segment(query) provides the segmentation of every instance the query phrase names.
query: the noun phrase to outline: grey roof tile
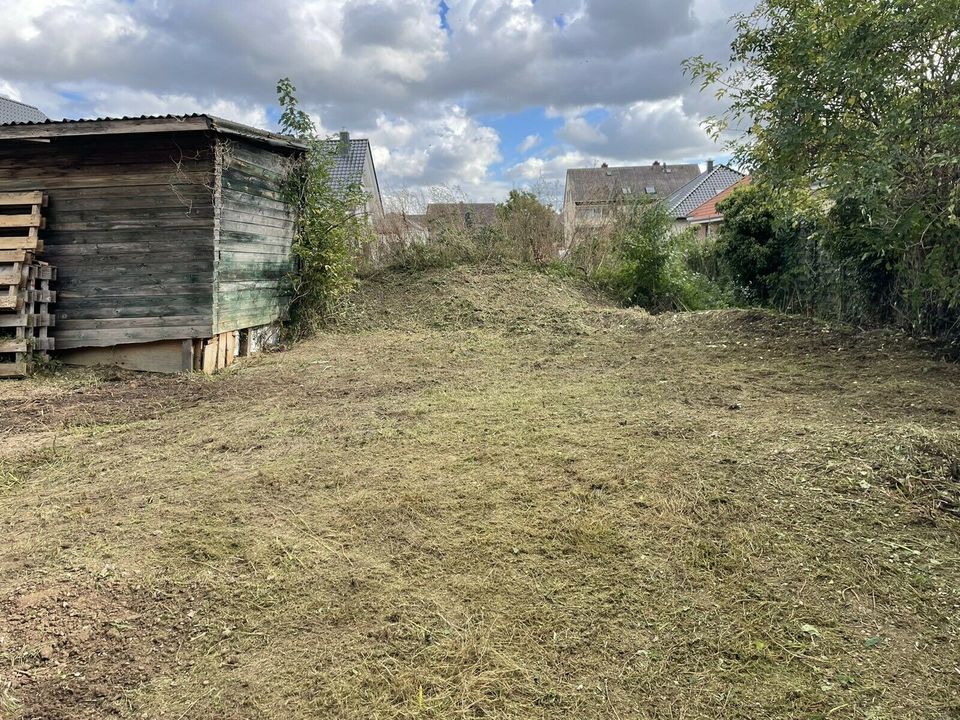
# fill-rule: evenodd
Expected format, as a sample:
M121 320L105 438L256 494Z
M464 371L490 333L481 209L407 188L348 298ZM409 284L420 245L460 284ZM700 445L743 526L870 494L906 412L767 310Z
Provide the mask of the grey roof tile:
M338 188L346 188L353 185L362 185L365 162L370 149L368 139L350 139L348 147L342 148L339 139L330 139L325 142L325 147L331 158L332 163L330 173L332 184Z
M633 194L654 198L666 198L679 188L696 178L701 173L697 164L657 164L646 166L609 167L572 169L567 170L566 180L570 196L575 203L590 202L609 202L620 199L624 194ZM652 188L654 192L648 193L647 188Z
M667 206L673 216L679 218L685 218L693 211L709 200L744 178L744 174L732 169L725 165L718 165L711 171L704 172L690 182L675 191L667 201Z

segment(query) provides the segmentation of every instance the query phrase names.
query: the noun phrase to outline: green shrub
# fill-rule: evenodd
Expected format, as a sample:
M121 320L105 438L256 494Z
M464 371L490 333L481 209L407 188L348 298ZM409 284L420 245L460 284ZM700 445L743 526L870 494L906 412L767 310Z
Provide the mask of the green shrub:
M583 271L598 287L612 295L622 304L641 306L652 312L672 310L699 310L725 304L724 293L717 283L693 267L691 263L702 261L705 255L700 243L690 229L678 229L663 205L638 202L621 207L608 232L599 232L585 238L568 254L567 263Z
M558 216L531 192L513 190L505 203L498 205L496 218L492 223L469 221L457 212L429 219L430 238L424 241L397 244L378 260L378 268L396 271L413 271L467 264L490 263L522 263L541 267L557 260L562 233Z
M817 187L829 212L817 220L814 234L775 234L771 241L742 246L738 274L771 303L840 314L865 322L891 322L912 332L960 342L960 114L957 69L960 65L960 10L956 0L759 0L751 11L732 19L736 32L729 63L709 62L701 56L687 61L686 69L725 100L726 113L707 122L717 137L737 127L744 131L729 146L736 160L791 201L788 191ZM790 210L794 216L807 213L803 206Z
M282 79L277 86L278 98L283 111L279 123L281 131L304 140L308 146L307 154L291 169L284 193L287 199L296 209L296 226L292 250L296 261L296 268L290 279L292 290L291 320L288 330L294 339L309 335L319 326L326 322L355 287L357 258L370 238L371 231L363 210L367 199L361 186L338 188L332 183L330 174L331 162L327 143L317 136L314 124L307 113L300 109L294 87L289 79Z

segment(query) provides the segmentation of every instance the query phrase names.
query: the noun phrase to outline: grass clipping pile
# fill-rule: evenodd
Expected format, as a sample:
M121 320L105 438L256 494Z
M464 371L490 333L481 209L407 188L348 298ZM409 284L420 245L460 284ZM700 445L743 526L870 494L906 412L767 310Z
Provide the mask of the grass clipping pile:
M518 270L461 269L387 277L368 286L344 325L288 352L261 356L212 379L67 374L0 387L7 414L0 422L0 717L5 718L651 718L960 718L960 518L956 517L960 370L892 334L859 334L798 319L745 310L658 316L612 308L559 280Z

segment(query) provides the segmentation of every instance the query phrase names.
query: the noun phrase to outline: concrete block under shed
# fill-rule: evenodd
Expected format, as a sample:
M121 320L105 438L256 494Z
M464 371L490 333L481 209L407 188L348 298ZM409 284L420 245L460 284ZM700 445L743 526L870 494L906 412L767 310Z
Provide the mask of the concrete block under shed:
M165 340L153 342L100 347L80 348L55 352L55 358L67 365L92 366L114 366L130 370L163 373L178 373L193 370L193 342L189 340Z

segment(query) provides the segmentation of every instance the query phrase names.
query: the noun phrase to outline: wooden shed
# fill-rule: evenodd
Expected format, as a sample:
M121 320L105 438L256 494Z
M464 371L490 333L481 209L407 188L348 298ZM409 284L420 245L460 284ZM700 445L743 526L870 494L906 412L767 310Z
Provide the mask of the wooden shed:
M191 115L49 122L0 126L0 192L41 191L47 195L46 228L41 233L45 261L57 269L54 339L55 354L69 364L117 364L132 369L172 372L194 369L210 371L228 364L269 337L288 310L294 216L281 190L290 166L306 149L300 141L206 115Z

